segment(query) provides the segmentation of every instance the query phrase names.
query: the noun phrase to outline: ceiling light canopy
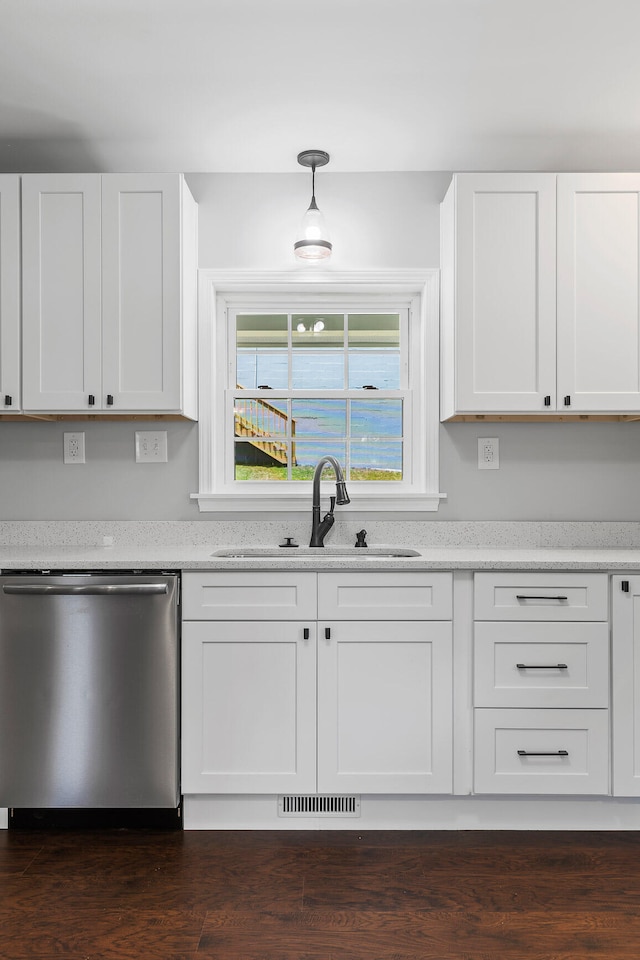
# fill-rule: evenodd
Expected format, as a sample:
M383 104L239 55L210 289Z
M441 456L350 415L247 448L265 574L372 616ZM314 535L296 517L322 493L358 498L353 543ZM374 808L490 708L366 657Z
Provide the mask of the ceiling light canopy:
M323 216L317 205L315 197L315 168L328 164L330 157L327 152L319 150L307 150L298 154L297 160L301 165L312 168L312 196L310 205L303 218L297 240L294 245L294 251L297 258L307 261L321 261L331 256L332 246Z

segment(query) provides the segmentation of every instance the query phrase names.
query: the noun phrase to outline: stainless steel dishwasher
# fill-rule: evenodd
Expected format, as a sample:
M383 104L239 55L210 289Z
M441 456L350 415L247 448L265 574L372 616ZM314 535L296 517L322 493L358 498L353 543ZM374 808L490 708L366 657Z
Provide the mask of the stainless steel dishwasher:
M174 808L179 804L178 657L178 575L74 574L56 575L15 574L0 577L0 806L38 808Z

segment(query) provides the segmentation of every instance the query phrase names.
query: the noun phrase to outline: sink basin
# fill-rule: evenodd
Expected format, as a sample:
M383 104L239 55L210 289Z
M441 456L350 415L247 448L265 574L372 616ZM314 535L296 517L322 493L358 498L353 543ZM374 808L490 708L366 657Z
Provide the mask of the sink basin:
M350 547L327 546L326 547L248 547L226 548L215 551L211 556L216 557L234 559L245 559L276 558L296 561L311 560L323 560L352 558L360 560L387 558L405 558L421 556L418 550L385 546L360 548Z

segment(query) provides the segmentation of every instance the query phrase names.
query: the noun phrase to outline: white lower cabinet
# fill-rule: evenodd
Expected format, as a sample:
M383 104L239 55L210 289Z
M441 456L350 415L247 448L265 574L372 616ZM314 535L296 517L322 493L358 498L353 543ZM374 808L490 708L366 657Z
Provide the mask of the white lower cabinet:
M452 790L452 639L450 622L367 621L363 622L321 622L318 633L318 788L320 792L405 793L446 793Z
M185 794L242 794L354 792L396 794L448 793L452 792L452 667L451 574L371 574L379 589L373 619L337 620L324 617L334 603L323 605L322 597L332 597L341 584L357 610L366 590L369 574L287 573L185 573L183 580L183 714L182 789ZM393 611L421 608L421 596L427 598L427 611L439 591L435 608L445 619L394 619ZM236 610L235 620L220 620L220 610ZM320 601L310 617L316 579ZM280 619L263 619L264 613L280 612ZM296 608L304 612L296 620L288 619Z
M553 572L483 572L456 584L456 633L454 629L453 574L437 572L316 572L295 570L186 572L183 577L183 793L194 798L294 794L358 794L415 798L426 795L605 796L611 793L609 577L606 573ZM614 578L613 707L613 793L619 796L640 795L640 599L640 577Z
M612 643L613 759L613 795L623 797L640 797L640 575L630 576L613 576L612 581Z
M185 622L183 630L182 792L187 793L241 793L314 792L316 783L315 743L316 739L316 673L315 624L304 626L290 621L251 622Z
M607 574L544 573L484 573L475 575L474 670L474 793L484 794L609 794L609 639Z

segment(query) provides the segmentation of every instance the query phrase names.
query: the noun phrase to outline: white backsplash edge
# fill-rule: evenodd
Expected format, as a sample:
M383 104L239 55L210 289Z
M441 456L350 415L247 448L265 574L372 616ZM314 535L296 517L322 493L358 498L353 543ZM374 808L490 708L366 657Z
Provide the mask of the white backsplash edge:
M366 527L368 545L390 545L424 547L572 548L608 547L629 548L640 547L640 521L569 521L406 521L374 520L369 523L341 521L337 514L336 525L325 540L328 545L354 545L357 531ZM0 521L0 545L85 546L105 546L104 538L112 538L114 546L157 546L210 545L214 548L239 545L277 545L287 536L292 537L301 545L308 545L311 521L278 521L246 520L185 521Z

